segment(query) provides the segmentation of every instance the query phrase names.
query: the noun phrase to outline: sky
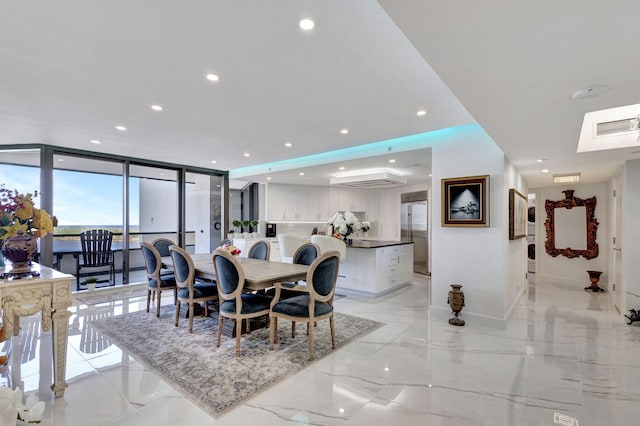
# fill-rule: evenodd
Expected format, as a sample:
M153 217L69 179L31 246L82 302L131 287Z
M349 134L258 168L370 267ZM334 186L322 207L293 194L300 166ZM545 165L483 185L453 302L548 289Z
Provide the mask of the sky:
M54 203L53 212L49 212L57 217L59 226L88 225L122 226L122 177L118 176L61 170L54 170L54 187L53 191ZM7 189L17 189L23 193L29 192L33 193L39 189L40 169L36 167L29 167L0 164L0 183L4 183ZM130 224L136 227L139 223L139 182L138 178L131 178L130 183L131 204L130 202Z

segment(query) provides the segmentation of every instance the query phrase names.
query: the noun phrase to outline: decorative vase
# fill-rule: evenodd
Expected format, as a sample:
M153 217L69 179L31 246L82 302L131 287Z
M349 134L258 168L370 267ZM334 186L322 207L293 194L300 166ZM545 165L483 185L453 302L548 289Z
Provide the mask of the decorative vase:
M464 293L461 291L462 285L456 284L451 284L452 290L449 291L447 303L450 305L452 311L455 315L455 318L449 319L449 324L457 326L464 326L466 322L458 317L460 312L465 305L464 300Z
M585 290L591 290L595 292L604 292L605 290L599 287L598 284L602 271L589 270L585 271L588 273L590 282L591 282L591 286L585 287Z
M6 239L2 248L2 253L5 259L10 261L12 264L12 272L17 273L30 271L31 264L37 251L37 241L35 237L27 235L19 235Z

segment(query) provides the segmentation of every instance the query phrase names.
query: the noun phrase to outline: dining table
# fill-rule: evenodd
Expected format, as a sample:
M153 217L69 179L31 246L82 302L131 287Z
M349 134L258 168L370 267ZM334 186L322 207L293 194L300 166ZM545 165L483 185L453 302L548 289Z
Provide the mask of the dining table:
M284 281L291 282L305 280L309 265L294 264L281 262L248 258L238 258L245 275L245 291L254 291L263 290L274 286L274 283ZM213 264L213 254L205 253L191 255L194 265L196 278L214 281L216 280L215 272ZM170 256L161 257L162 267L173 271L173 263Z

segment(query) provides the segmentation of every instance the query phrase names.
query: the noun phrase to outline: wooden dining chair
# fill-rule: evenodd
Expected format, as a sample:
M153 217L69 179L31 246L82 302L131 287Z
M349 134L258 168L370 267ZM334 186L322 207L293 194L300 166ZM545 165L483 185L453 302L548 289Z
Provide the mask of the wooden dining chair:
M150 312L150 307L152 295L156 300L156 316L160 317L161 293L164 291L174 291L174 304L177 304L178 299L176 279L174 275L161 275L161 257L159 252L150 243L142 242L141 246L145 262L145 266L148 279L147 305L146 312Z
M330 326L332 346L335 350L335 334L333 301L340 261L339 251L328 251L317 258L312 264L307 274L306 285L298 285L288 290L300 292L299 296L281 299L282 283L276 283L276 293L270 308L270 350L272 350L277 336L277 320L281 318L295 322L306 322L309 342L309 349L310 359L314 359L314 323L328 318Z
M175 245L171 245L169 249L174 268L175 279L178 289L178 294L176 306L175 326L178 328L181 302L187 303L189 307L189 333L193 333L194 303L204 303L204 316L208 318L208 301L217 300L218 296L216 284L205 282L195 282L195 269L193 261L188 252L181 248Z
M270 256L270 245L269 241L265 240L259 240L251 246L247 255L248 258L263 260L269 260Z
M244 293L245 278L244 271L238 259L226 250L219 248L213 253L213 263L216 276L219 300L219 313L216 345L220 348L223 322L224 318L236 321L236 354L240 355L240 342L242 331L242 321L246 319L246 332L250 331L249 319L269 314L271 298L263 295L248 293Z
M111 247L113 238L113 233L107 230L98 229L84 231L80 234L81 252L74 255L76 260L76 274L77 286L79 289L80 283L80 274L82 269L90 268L91 269L102 269L102 272L93 272L94 274L105 273L103 268L108 268L109 278L110 285L115 285L115 266L114 253Z

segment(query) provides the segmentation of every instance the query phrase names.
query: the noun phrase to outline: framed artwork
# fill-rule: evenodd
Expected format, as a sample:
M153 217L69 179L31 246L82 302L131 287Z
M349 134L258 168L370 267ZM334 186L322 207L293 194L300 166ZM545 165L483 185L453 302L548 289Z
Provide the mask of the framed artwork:
M482 176L478 176L442 179L442 219L441 226L446 227L489 227L489 175Z
M522 238L526 236L528 211L526 196L522 194L515 189L509 189L509 240L514 240Z

